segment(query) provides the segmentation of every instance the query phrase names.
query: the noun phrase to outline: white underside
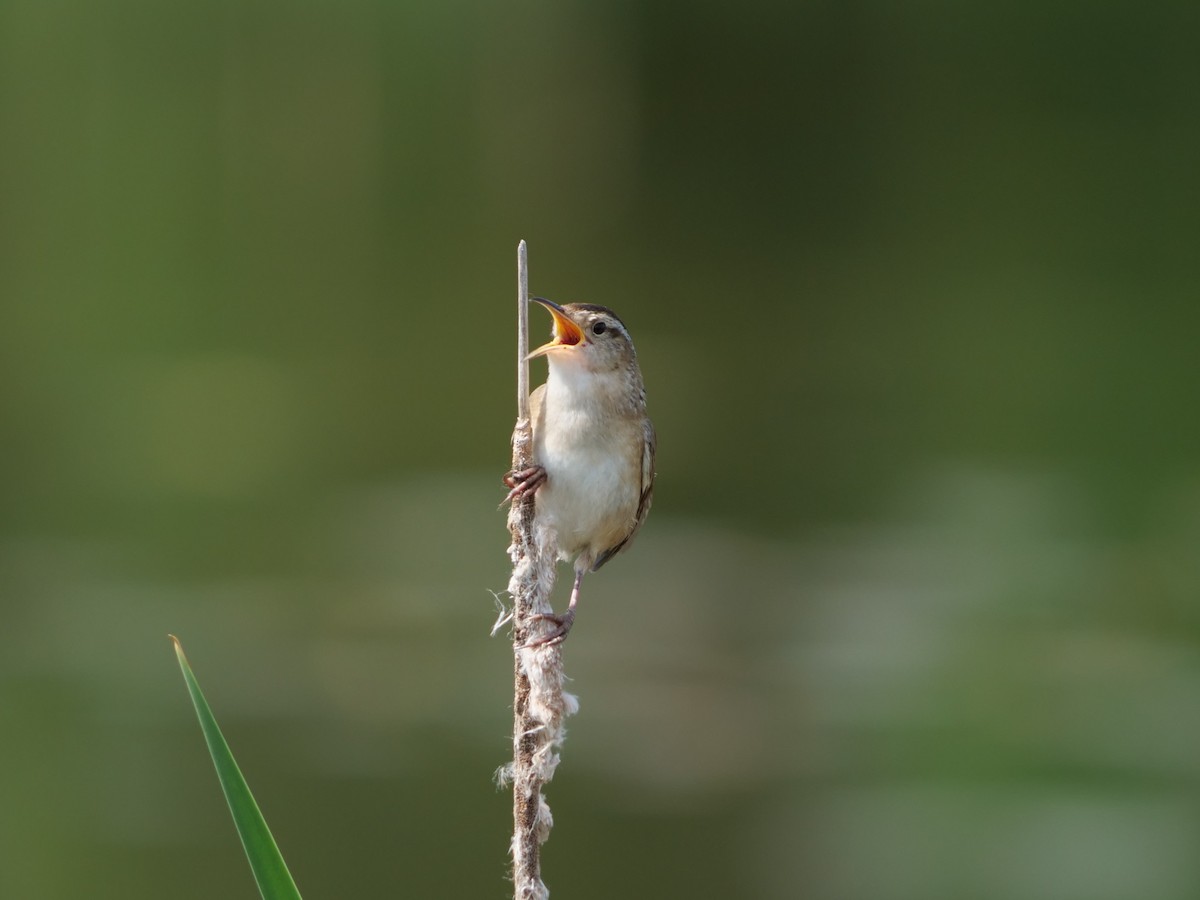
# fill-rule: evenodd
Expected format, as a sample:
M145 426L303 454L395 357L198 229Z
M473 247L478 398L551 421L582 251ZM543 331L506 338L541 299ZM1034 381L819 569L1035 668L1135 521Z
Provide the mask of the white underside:
M594 379L582 380L574 367L551 364L539 422L535 423L535 456L547 472L547 481L537 490L536 501L538 513L556 535L560 559L578 559L577 568L590 568L600 554L619 543L634 527L640 498L641 458L640 435L601 426L602 420L612 424L612 416L602 416Z

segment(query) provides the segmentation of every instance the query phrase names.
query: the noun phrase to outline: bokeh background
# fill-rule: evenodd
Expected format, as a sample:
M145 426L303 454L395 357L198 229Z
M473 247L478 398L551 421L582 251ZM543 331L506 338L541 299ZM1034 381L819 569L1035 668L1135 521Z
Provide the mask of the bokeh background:
M1200 4L1180 2L573 2L4 0L0 23L0 897L19 899L255 896L166 636L179 633L306 897L504 897L510 799L490 779L509 754L511 649L488 634L508 571L501 486L513 416L515 245L528 239L535 293L614 306L636 336L661 441L655 509L635 548L589 582L566 661L581 701L550 796L556 819L544 871L555 897L717 897L852 900L1193 898L1200 889L1200 424L1196 415L1200 290Z

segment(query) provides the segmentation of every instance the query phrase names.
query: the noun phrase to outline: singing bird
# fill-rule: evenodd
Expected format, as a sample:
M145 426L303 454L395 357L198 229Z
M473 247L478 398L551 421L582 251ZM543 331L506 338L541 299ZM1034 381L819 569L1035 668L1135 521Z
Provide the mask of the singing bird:
M574 581L568 608L562 615L540 615L555 627L524 645L560 644L572 628L584 573L598 569L629 544L644 522L652 501L656 435L646 411L645 389L632 339L620 318L607 307L582 303L560 305L543 298L531 298L548 310L553 319L553 339L529 354L529 359L545 356L548 366L547 381L530 394L534 466L505 476L509 491L506 502L533 491L536 517L555 534L559 560L574 561Z

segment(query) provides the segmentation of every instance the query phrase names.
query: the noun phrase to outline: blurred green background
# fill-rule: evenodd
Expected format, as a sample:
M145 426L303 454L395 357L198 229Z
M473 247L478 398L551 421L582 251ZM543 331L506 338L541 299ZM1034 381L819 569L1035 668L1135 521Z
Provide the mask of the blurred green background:
M725 897L848 900L1195 898L1200 885L1200 426L1196 414L1200 214L1200 6L1195 3L571 2L4 0L0 23L0 896L13 899L255 896L166 635L179 634L306 897L504 897L510 801L490 780L509 753L511 649L487 634L508 572L501 485L513 416L515 245L527 238L535 293L614 306L637 338L660 440L655 510L633 551L589 582L566 660L582 703L549 796L556 820L543 871L556 898Z

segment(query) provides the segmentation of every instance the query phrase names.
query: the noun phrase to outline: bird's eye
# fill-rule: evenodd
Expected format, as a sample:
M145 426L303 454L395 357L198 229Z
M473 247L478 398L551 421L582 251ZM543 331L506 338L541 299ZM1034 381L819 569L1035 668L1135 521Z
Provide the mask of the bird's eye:
M600 321L594 324L591 330L594 335L602 335L607 329L606 322Z

